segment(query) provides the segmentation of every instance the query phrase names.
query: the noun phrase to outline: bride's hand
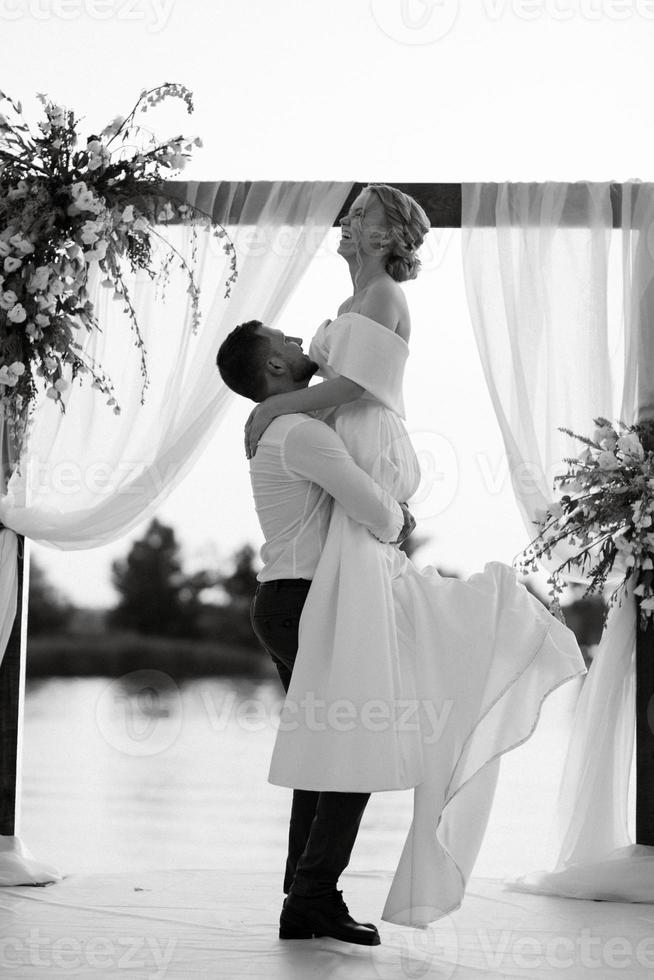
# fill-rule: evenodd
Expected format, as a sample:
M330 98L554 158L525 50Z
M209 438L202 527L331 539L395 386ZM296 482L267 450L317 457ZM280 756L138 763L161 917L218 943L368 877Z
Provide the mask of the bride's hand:
M258 444L264 432L276 416L266 409L264 401L254 407L245 424L244 439L246 458L250 459L255 455Z

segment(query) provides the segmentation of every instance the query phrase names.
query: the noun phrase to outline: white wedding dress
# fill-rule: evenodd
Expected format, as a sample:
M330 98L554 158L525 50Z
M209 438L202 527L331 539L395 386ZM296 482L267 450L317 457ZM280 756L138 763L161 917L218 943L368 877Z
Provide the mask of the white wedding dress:
M492 561L465 581L441 576L434 567L419 571L398 547L379 542L335 503L325 546L301 616L298 653L281 715L268 778L272 784L301 789L368 792L414 788L414 816L381 918L387 921L421 928L459 907L483 838L496 784L501 755L525 741L534 731L544 698L561 684L586 671L574 634L529 593L507 564ZM361 399L338 408L331 421L358 464L399 501L409 500L421 480L417 459L403 424L402 378L409 347L397 334L361 314L347 313L320 325L308 351L324 379L343 374L367 389Z

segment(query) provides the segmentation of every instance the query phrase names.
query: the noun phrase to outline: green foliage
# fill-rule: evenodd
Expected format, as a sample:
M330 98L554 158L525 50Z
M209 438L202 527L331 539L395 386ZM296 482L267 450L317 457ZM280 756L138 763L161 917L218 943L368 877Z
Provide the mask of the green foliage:
M217 576L217 582L225 593L228 601L224 604L204 605L199 616L199 624L203 637L215 636L223 643L263 652L252 630L250 619L250 607L257 585L255 562L256 551L249 545L245 545L233 555L233 569L231 573Z
M117 606L108 612L107 623L111 629L132 630L145 635L205 639L232 646L261 650L250 625L249 608L256 587L255 550L247 544L234 554L232 569L227 575L208 569L185 575L182 568L177 540L173 529L154 519L142 539L134 542L126 558L112 563L112 581L120 596ZM223 604L202 602L202 592L221 586L228 601Z
M239 606L249 606L257 586L257 573L254 563L256 553L253 547L246 544L233 555L234 569L230 575L220 577L219 582L233 604Z
M28 629L29 635L37 635L64 630L70 625L75 613L75 606L63 598L56 588L47 581L44 571L32 555L30 559L29 570Z
M132 629L143 634L192 637L199 635L197 620L200 605L199 594L216 583L210 574L203 571L188 576L183 573L179 557L179 546L173 529L154 518L151 522L143 538L133 543L126 559L112 562L112 582L121 597L117 606L108 613L108 624L115 628Z

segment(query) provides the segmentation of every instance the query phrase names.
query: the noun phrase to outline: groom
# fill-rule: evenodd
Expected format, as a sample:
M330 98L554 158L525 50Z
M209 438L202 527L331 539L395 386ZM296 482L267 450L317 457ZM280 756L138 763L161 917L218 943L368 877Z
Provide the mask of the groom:
M249 465L255 504L265 540L261 553L264 564L252 606L252 629L276 665L284 689L287 693L298 645L298 622L326 537L333 499L337 500L352 519L366 526L380 541L400 544L416 526L406 505L399 504L356 465L339 436L323 422L303 413L279 416L267 428ZM369 793L293 790L284 891L288 894L280 916L280 939L328 936L363 945L378 945L381 937L373 924L355 922L335 885L349 860ZM237 393L259 402L270 395L305 388L319 366L302 351L302 341L253 319L236 327L221 344L216 362L224 383Z

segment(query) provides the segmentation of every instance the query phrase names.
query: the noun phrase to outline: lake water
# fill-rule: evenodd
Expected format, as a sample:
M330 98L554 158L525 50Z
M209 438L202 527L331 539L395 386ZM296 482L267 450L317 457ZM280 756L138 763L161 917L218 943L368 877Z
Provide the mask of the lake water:
M65 874L140 869L205 868L279 870L281 887L285 860L291 790L267 783L267 774L283 692L276 676L258 681L206 678L178 686L168 675L149 670L133 672L118 680L102 678L56 678L29 683L25 711L20 836L35 856L53 863ZM474 874L496 878L550 866L555 855L549 833L574 707L582 681L578 679L563 686L545 702L537 730L529 741L504 757L494 808ZM411 819L412 791L373 793L364 815L349 868L359 871L395 868Z

